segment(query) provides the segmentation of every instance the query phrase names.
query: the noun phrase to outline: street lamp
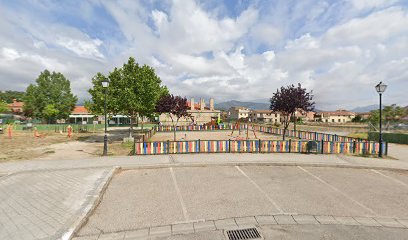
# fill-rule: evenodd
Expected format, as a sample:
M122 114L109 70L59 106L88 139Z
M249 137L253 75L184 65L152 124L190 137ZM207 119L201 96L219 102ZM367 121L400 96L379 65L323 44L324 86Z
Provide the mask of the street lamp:
M104 141L103 156L107 156L107 151L108 149L107 144L108 140L107 133L107 98L107 89L109 85L109 83L108 79L104 79L103 81L102 79L102 86L104 90L104 105L105 123L105 130Z
M387 85L386 85L381 82L375 86L375 88L379 95L379 108L380 118L379 135L379 152L378 156L381 157L382 157L382 93L384 93L387 87Z

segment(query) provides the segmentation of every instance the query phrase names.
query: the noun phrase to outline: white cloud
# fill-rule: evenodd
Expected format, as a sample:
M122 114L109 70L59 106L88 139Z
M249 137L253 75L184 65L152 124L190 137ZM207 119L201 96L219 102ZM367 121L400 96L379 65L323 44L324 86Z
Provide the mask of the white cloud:
M407 89L408 23L407 8L395 1L351 1L347 3L334 3L318 0L307 0L290 4L283 0L265 6L260 2L254 2L236 14L225 14L227 9L206 9L198 2L177 0L164 2L114 1L102 1L95 0L82 3L78 12L86 15L83 20L93 24L102 20L116 28L115 34L98 29L98 34L88 28L74 26L68 22L54 21L26 10L17 18L15 13L0 9L0 41L2 45L0 51L0 85L6 85L14 89L31 83L44 68L62 72L71 79L74 92L84 98L91 78L98 71L106 73L116 66L122 65L129 56L134 56L139 63L152 65L171 92L185 96L215 97L217 101L232 99L252 100L270 98L279 86L300 82L309 89L313 88L319 108L333 109L339 106L348 107L372 104L376 99L373 87L380 79L390 84L388 100L408 104L406 96L402 89ZM37 11L52 12L55 6L50 3L39 5ZM104 20L95 12L94 5L104 9L113 23L104 15ZM72 16L79 17L79 13Z
M74 39L67 37L58 37L55 43L66 48L70 50L78 55L82 57L87 57L104 58L103 54L99 53L98 47L103 43L101 40L97 39L85 41L76 39Z

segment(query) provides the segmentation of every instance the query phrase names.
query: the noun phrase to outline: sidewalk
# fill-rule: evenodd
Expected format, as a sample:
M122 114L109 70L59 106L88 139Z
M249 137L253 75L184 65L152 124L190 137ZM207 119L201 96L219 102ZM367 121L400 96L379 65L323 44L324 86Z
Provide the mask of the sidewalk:
M325 166L366 168L384 168L408 170L408 157L401 148L398 153L393 154L401 159L384 159L343 155L298 154L284 153L265 154L251 153L231 153L209 154L190 154L168 155L144 155L116 157L101 157L85 159L59 160L36 160L12 161L0 163L0 176L15 173L29 171L42 171L47 170L70 169L118 167L128 168L168 166L193 165L218 165L253 164L300 165Z

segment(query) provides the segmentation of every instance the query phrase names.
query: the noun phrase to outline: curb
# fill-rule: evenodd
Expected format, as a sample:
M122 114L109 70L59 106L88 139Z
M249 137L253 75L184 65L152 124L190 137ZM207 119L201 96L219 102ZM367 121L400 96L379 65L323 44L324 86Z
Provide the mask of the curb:
M121 168L122 170L143 169L161 168L176 167L200 167L223 166L266 166L290 166L297 167L295 166L317 167L328 167L337 168L360 169L366 169L385 170L389 170L393 171L397 170L404 171L408 171L408 168L388 167L371 166L361 165L336 164L316 163L289 163L267 162L227 162L223 163L182 163L166 164L144 165L134 166L122 165Z
M17 172L4 173L5 175L0 176L0 181L4 180L10 177L21 174L30 173L42 172L47 171L66 171L86 169L97 169L116 168L120 168L124 170L141 169L163 168L174 167L201 167L224 166L289 166L322 167L340 168L357 169L365 169L386 170L393 171L397 170L402 171L408 171L408 167L400 168L402 167L385 167L379 166L359 165L343 164L321 163L312 163L290 162L270 162L266 161L252 162L243 162L245 161L236 162L230 161L232 162L224 162L204 163L200 162L196 163L190 162L183 163L181 162L169 163L147 164L142 164L138 165L132 164L126 164L114 166L94 166L71 168L57 168L28 170L16 171Z
M90 216L95 210L101 201L104 193L109 185L114 175L118 171L119 167L116 166L112 169L105 175L97 188L95 189L94 194L87 197L89 199L85 203L85 208L81 210L81 214L76 219L73 224L58 237L58 239L68 240L72 239L77 232L88 220Z
M408 229L408 219L393 218L389 217L385 218L378 217L356 216L343 216L321 215L297 214L277 214L273 215L268 215L246 216L207 220L203 220L191 221L187 223L175 223L164 225L160 225L148 227L131 229L113 232L107 232L100 235L86 235L78 236L78 240L82 237L106 237L118 234L125 236L129 233L137 233L139 237L144 237L147 239L151 239L147 237L154 237L158 234L163 237L175 235L196 233L202 231L216 231L234 228L241 228L251 226L259 227L266 226L291 225L338 225L353 226L372 227L391 228ZM195 225L200 225L200 228L199 228Z

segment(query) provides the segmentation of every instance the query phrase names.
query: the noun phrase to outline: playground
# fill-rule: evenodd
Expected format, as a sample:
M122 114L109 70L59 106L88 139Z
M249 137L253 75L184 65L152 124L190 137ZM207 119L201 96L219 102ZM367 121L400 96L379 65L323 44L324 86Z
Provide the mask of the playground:
M232 134L232 130L220 130L216 131L176 131L176 137L177 141L192 140L199 140L197 139L206 140L250 140L255 140L259 139L264 140L282 140L282 136L267 133L259 132L255 132L255 133L251 130L248 131L248 139L247 136L247 130L240 130L242 131L235 130ZM174 139L174 132L158 132L148 141L168 141L166 140L173 141Z

